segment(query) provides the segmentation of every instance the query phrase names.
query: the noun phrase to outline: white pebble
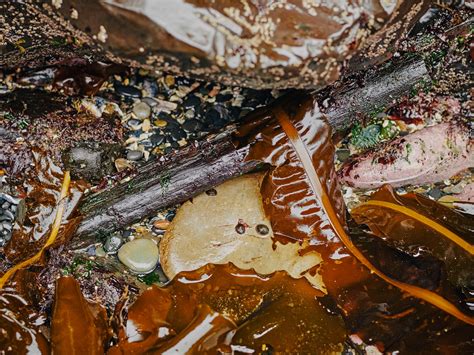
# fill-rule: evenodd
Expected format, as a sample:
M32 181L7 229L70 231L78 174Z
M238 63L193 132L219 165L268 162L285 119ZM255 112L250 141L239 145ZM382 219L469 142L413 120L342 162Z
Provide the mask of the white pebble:
M135 104L133 108L133 112L138 119L143 120L149 118L149 117L151 113L151 109L149 105L148 105L144 102L140 102L136 104Z

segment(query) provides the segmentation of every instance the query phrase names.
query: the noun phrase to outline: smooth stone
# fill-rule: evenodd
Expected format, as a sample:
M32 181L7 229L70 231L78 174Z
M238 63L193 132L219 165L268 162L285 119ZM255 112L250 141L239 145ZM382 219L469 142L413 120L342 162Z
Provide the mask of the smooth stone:
M192 119L193 117L194 119L195 114L194 110L190 109L188 110L187 110L185 114L186 118Z
M136 119L131 119L127 121L127 125L130 127L135 129L136 128L141 124L141 121L140 121Z
M153 134L150 138L151 143L155 146L159 145L164 142L165 136L161 134Z
M123 240L121 236L116 234L112 234L107 237L103 247L104 247L104 250L108 253L116 253L122 245L123 244Z
M169 227L170 223L168 220L156 220L153 224L153 225L156 229L165 230Z
M134 105L133 110L133 112L139 120L144 120L150 117L151 113L151 109L149 105L142 101Z
M216 120L220 119L220 115L219 112L214 109L210 109L209 112L208 110L205 116L205 120L209 123L213 123Z
M173 139L177 141L182 139L187 137L185 131L180 128L174 128L174 127L170 130L170 134Z
M216 101L219 102L225 102L231 100L233 97L233 95L229 93L230 94L218 94L216 98Z
M431 189L428 193L428 195L437 200L443 196L444 195L446 195L440 189L435 187L436 188Z
M163 128L167 126L167 121L159 119L160 120L155 120L154 123L157 127Z
M195 119L191 119L185 121L182 126L184 130L190 132L194 132L199 130L202 128L202 124L197 120Z
M340 162L343 162L347 160L350 156L350 150L348 149L339 149L337 150L336 151L336 155Z
M95 249L95 255L99 257L103 257L107 254L106 253L103 247L100 246Z
M159 253L157 245L151 239L136 239L125 244L118 250L118 256L119 260L133 272L142 274L144 273L148 273L154 270L159 260Z
M192 95L190 96L184 100L183 105L186 109L187 109L198 106L201 104L201 100L196 96L194 95Z
M158 105L158 101L151 97L146 97L142 99L142 103L143 102L150 106L150 107L154 107Z
M139 98L141 97L141 91L138 89L132 86L127 86L120 84L116 84L115 87L115 89L117 93L126 97Z
M143 156L143 152L136 150L132 150L127 153L127 159L130 160L135 161L140 160Z

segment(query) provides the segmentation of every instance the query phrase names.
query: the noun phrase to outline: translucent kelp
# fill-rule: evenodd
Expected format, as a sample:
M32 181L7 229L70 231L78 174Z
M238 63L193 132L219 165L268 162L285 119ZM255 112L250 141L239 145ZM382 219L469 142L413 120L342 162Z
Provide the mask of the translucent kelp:
M263 351L266 347L278 352L302 351L321 352L342 351L345 335L344 325L341 317L328 311L324 305L323 294L314 288L305 279L293 279L284 272L280 272L267 276L259 275L250 270L243 271L230 264L224 265L209 265L192 272L184 272L177 275L169 286L162 288L153 286L140 295L136 301L128 308L128 320L119 327L119 343L109 353L141 353L152 350L161 353L166 351L182 353L192 352L241 351Z
M352 210L351 214L358 223L368 225L371 231L377 236L383 239L385 243L403 252L410 257L421 259L432 259L428 265L434 266L439 263L438 280L432 284L425 286L434 290L442 288L443 276L450 285L444 285L445 289L451 285L455 290L452 295L446 295L458 302L458 306L472 312L474 308L472 301L474 290L474 263L473 250L474 220L425 197L412 193L404 195L397 195L389 185L385 185L377 191L367 203L363 204ZM390 271L396 278L404 275L397 275L397 269L392 267ZM378 258L380 262L384 262L383 258ZM431 271L432 277L436 273ZM410 283L417 282L411 279Z

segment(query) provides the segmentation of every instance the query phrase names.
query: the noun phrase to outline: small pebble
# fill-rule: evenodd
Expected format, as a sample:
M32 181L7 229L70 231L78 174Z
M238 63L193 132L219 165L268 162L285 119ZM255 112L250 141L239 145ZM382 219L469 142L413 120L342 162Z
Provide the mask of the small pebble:
M123 240L121 236L116 234L113 234L108 236L104 244L104 249L107 253L112 254L117 252L123 243Z
M126 97L139 98L141 97L141 91L138 89L132 86L127 86L120 84L116 84L115 86L115 90L117 93Z
M156 120L155 119L154 124L157 126L161 128L162 128L167 126L167 122L164 120Z
M196 96L194 95L192 95L190 96L184 100L183 104L184 108L188 109L191 108L199 106L201 103L200 99Z
M142 126L143 133L144 132L148 132L151 128L151 123L149 119L144 119Z
M153 134L150 138L151 143L155 146L157 146L164 142L165 136L161 134Z
M126 159L121 158L117 158L119 159L116 159L114 163L115 163L116 170L119 172L123 171L127 169L133 169L133 164L132 166L131 162Z
M159 260L159 253L157 245L151 239L136 239L127 243L126 243L118 250L118 259L134 273L145 274L154 270Z
M436 188L432 188L428 193L428 195L432 197L433 199L437 200L443 196L444 194L439 188L435 187Z
M199 131L202 127L202 125L198 120L194 119L190 119L186 121L185 121L182 127L185 131L192 132Z
M158 220L154 221L153 225L156 229L165 230L169 227L170 223L168 220Z
M131 128L134 129L138 129L141 123L139 120L133 119L131 119L127 121L127 125Z
M142 102L146 103L148 106L153 107L157 106L158 105L158 101L151 97L146 97L142 99Z
M127 153L127 159L133 161L137 161L143 158L143 152L136 150L132 150Z
M185 114L186 118L192 119L193 117L194 119L195 114L194 110L190 109L188 110L187 110Z
M342 162L346 161L349 158L350 154L350 150L348 149L338 149L337 151L336 149L336 154L339 161Z
M103 257L106 256L106 253L103 247L101 246L100 246L95 249L95 255L99 257Z
M176 141L178 141L184 138L186 138L186 134L185 131L180 128L174 128L174 127L170 130L170 134L172 138Z
M133 110L133 112L139 120L143 120L149 118L151 113L151 109L149 105L142 101L134 105Z
M175 211L171 211L167 213L165 217L167 220L171 222L174 218L176 214Z

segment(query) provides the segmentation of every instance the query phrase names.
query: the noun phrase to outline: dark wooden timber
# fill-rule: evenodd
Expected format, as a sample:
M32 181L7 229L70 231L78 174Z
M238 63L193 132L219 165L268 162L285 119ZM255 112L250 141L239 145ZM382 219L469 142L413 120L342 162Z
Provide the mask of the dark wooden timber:
M360 113L367 114L380 110L392 104L396 99L409 94L411 90L419 83L431 81L424 61L420 59L413 59L413 60L392 65L384 69L368 71L361 81L360 74L357 80L354 77L335 85L327 91L323 92L319 95L319 101L322 110L326 115L333 128L337 130L341 130L348 127L357 120ZM329 104L323 103L328 98Z
M244 161L248 147L236 149L231 141L232 129L228 129L226 133L209 138L205 141L194 143L189 147L171 156L148 163L139 169L136 176L113 187L87 197L79 208L84 218L77 231L74 246L79 247L87 244L94 235L106 234L126 226L154 213L159 209L183 202L229 179L254 170L260 163L255 161ZM394 100L409 92L415 84L423 80L429 80L426 68L422 60L416 61L394 67L381 73L370 73L364 78L357 78L357 86L349 80L344 85L345 90L336 87L331 93L331 104L325 111L329 122L334 130L342 130L357 118L357 113L366 113L373 109L373 105L388 105ZM317 97L318 102L323 97Z
M139 220L154 213L159 209L180 203L229 179L251 171L258 167L259 161L244 161L248 148L235 149L228 133L204 141L196 143L176 154L169 156L164 160L155 160L140 168L137 175L128 181L122 182L113 188L91 195L84 200L80 208L81 213L85 216L76 233L73 243L74 247L79 247L87 244L91 237L114 231Z

